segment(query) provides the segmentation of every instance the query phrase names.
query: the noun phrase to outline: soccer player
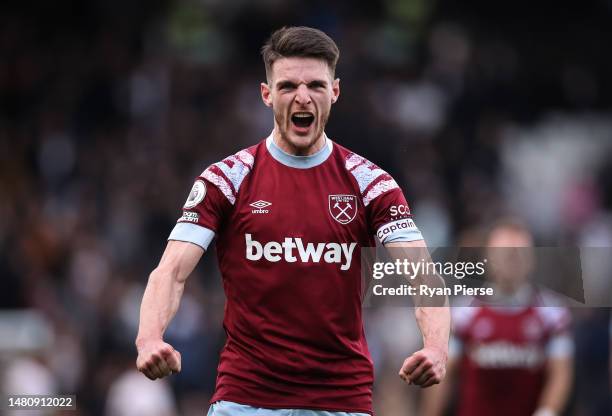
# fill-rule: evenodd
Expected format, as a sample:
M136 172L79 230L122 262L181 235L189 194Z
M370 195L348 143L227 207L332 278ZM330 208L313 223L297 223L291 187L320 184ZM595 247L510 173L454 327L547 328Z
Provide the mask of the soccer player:
M328 138L323 129L340 92L339 80L334 75L339 52L335 42L322 32L308 27L289 27L274 32L262 50L268 82L260 84L263 102L274 111L274 129L267 139L206 168L195 181L159 265L151 274L142 302L137 347L137 368L152 380L181 370L180 354L162 339L165 330L178 307L185 281L215 236L226 299L224 326L228 339L221 353L216 386L208 415L343 415L372 414L373 367L363 330L361 303L363 292L360 270L360 247L374 246L376 236L385 246L424 247L423 237L411 218L405 197L393 178L379 167ZM415 311L425 347L408 357L400 368L400 378L424 388L439 382L444 377L450 322L449 308L419 308Z
M527 280L532 266L532 235L526 227L514 220L504 220L495 225L490 232L487 244L490 249L486 257L496 259L491 271L499 306L486 306L476 301L470 306L453 308L453 332L449 357L447 377L443 383L424 393L423 404L420 414L427 416L442 416L450 401L452 384L457 383L456 414L460 416L555 416L561 414L570 394L573 369L573 343L569 329L570 311L564 307L543 306L551 303L549 294L529 284Z

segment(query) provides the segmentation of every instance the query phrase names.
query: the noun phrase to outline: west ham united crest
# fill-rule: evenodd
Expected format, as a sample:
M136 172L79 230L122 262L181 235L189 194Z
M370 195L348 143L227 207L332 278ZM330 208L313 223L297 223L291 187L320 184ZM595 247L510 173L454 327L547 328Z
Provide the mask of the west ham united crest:
M332 217L338 222L342 224L350 223L355 218L357 211L357 197L353 195L329 195L329 211Z

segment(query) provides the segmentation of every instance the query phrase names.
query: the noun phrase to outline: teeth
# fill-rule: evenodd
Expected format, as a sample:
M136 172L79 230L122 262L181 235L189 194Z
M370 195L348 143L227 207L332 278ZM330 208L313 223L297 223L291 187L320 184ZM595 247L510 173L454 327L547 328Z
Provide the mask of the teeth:
M295 113L293 116L300 118L303 118L312 117L312 114L308 113Z

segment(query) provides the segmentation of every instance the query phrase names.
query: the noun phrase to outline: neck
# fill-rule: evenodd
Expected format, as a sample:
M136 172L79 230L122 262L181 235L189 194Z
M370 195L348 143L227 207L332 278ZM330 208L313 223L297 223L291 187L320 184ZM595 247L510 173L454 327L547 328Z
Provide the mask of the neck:
M290 141L282 137L279 130L276 126L273 133L273 139L275 144L284 152L290 155L299 156L309 156L314 154L321 150L325 144L326 140L325 135L322 131L318 138L309 146L304 148L293 145Z

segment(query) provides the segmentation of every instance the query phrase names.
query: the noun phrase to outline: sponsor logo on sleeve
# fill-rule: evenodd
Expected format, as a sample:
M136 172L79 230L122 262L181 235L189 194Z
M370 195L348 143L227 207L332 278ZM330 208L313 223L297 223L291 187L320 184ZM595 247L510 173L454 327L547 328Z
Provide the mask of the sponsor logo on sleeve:
M194 207L200 203L204 198L206 194L206 187L205 183L201 180L197 180L194 184L186 201L184 207L185 209L189 209Z
M329 211L333 219L342 224L348 224L356 217L357 209L357 197L353 195L329 195Z
M185 211L178 221L181 222L190 222L197 223L199 220L199 214L194 212Z
M404 204L400 204L398 205L392 205L389 210L389 215L392 217L396 217L400 215L411 215L411 213L408 205Z

